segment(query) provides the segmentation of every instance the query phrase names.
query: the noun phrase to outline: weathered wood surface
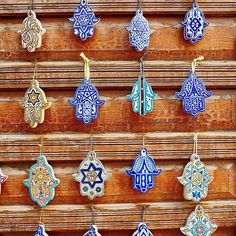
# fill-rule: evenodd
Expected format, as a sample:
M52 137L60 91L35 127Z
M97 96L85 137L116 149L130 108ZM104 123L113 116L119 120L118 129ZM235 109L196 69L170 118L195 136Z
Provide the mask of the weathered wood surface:
M150 13L161 14L183 14L191 8L192 1L180 0L161 0L157 1L153 0L143 0L142 5L146 14ZM123 14L132 12L136 11L137 5L137 0L92 0L89 2L93 8L97 13L106 14ZM34 1L34 8L38 13L50 15L52 14L59 15L72 14L75 8L79 1L75 0L68 0L66 3L60 0L54 0L49 2L45 0L41 1L37 0L38 1ZM215 1L207 0L200 0L198 2L201 8L205 13L210 14L236 14L236 4L234 0L219 0ZM8 15L23 13L25 13L29 8L29 1L23 0L1 0L0 10L0 14Z
M95 61L90 63L91 77L94 85L99 88L111 89L128 88L130 89L136 81L140 73L139 61ZM77 87L83 76L83 61L57 61L53 62L47 61L37 62L37 77L41 87L44 88L56 89L73 88ZM191 68L191 61L145 61L145 76L154 88L177 88L179 89L186 78ZM236 61L204 61L199 63L196 70L199 77L203 81L207 88L236 88ZM24 89L28 88L34 72L35 62L10 61L12 62L0 61L0 89Z

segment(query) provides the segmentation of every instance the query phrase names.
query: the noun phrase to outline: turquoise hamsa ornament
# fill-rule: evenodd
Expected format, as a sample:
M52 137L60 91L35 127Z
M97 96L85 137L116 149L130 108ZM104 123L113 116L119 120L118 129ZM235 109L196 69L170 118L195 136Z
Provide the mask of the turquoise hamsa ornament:
M216 224L212 224L208 216L205 214L201 205L197 205L195 208L195 209L190 215L187 220L187 222L185 226L180 228L181 231L184 235L189 236L209 236L216 231L218 226Z
M153 235L149 229L148 229L147 225L143 222L141 222L140 224L139 222L138 228L133 234L132 236L153 236Z
M187 200L192 200L196 202L198 202L202 199L207 197L208 191L208 185L212 182L213 178L209 176L208 172L205 165L201 162L200 157L196 154L192 154L191 159L191 161L186 165L184 169L182 177L178 177L179 182L184 185L184 198Z
M31 167L29 173L29 178L23 181L24 185L28 187L32 201L36 202L40 207L45 207L54 197L55 193L55 189L59 184L60 183L59 179L55 178L53 169L49 163L48 163L46 158L45 156L41 154L38 158L37 163L32 166Z
M34 234L33 236L48 236L48 235L45 231L45 229L44 224L40 223L38 226L37 230Z
M99 233L96 225L91 225L89 229L83 236L101 236L101 234Z

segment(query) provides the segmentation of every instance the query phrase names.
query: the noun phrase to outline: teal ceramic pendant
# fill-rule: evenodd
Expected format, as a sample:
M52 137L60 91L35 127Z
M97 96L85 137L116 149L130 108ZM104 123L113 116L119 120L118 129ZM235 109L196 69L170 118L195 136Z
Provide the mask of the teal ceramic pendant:
M101 236L101 234L99 233L96 225L91 225L89 229L83 236Z
M138 229L134 232L132 236L153 236L153 235L149 229L148 229L147 225L143 222L142 222L138 225Z
M208 185L212 182L213 178L209 176L208 172L205 165L201 161L198 155L194 153L191 157L191 161L186 165L184 169L182 177L178 177L179 182L184 185L184 198L187 200L192 200L196 202L198 202L202 199L207 197L208 191Z
M189 236L210 236L216 231L218 226L216 224L212 224L208 216L205 214L201 205L197 205L195 208L195 209L190 215L187 220L187 222L185 226L180 228L181 231L184 235Z
M33 165L30 169L29 174L29 178L23 181L24 185L28 187L32 201L36 202L40 207L45 207L49 202L49 201L53 200L55 193L55 189L59 184L60 183L59 179L55 178L53 169L49 163L48 163L46 158L43 154L38 157L37 163Z

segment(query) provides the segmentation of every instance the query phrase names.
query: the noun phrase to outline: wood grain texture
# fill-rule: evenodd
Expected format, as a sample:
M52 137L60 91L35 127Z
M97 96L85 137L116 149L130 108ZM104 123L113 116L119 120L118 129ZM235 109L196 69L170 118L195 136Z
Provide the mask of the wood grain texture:
M146 14L152 13L159 14L183 14L188 11L191 6L191 1L181 0L162 0L158 1L152 0L145 1L144 0L142 4L144 10ZM136 10L137 4L137 0L112 0L92 0L89 2L93 8L97 13L106 14L123 14L133 12ZM68 0L66 4L62 0L44 1L38 1L34 1L34 9L39 13L48 15L52 14L59 15L72 14L78 2L74 0ZM198 1L201 8L205 13L210 14L232 14L236 13L236 5L235 1L231 0L224 0L220 1L218 0L213 2L209 0L202 0ZM8 15L24 13L29 9L29 2L25 0L1 0L2 2L0 6L0 14Z

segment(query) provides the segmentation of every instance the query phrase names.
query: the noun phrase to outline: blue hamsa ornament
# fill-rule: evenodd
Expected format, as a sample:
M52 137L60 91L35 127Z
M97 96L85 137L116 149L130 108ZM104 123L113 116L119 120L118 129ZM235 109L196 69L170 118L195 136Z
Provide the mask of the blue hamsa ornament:
M138 156L134 161L131 169L127 169L126 171L128 175L132 177L133 189L138 190L139 190L143 193L146 193L148 189L150 189L154 188L154 177L160 174L162 170L163 169L157 168L157 167L153 158L148 155L148 153L147 149L143 147L143 149L142 147Z
M153 100L158 96L153 91L150 83L148 83L143 75L140 75L137 82L134 85L132 89L132 93L127 97L132 101L132 107L133 111L140 114L141 115L146 115L146 113L151 112L152 112L153 108Z
M201 205L197 205L195 208L195 209L190 215L187 220L187 222L185 226L180 228L181 231L184 235L189 236L210 236L216 231L218 227L216 224L212 224L207 214L205 214Z
M99 233L96 225L91 225L89 229L83 236L101 236L101 234Z
M74 106L75 106L75 114L77 119L82 120L84 124L88 124L93 120L97 119L98 115L98 107L104 104L106 100L101 100L98 91L95 86L93 86L90 79L84 78L83 81L82 85L78 87L75 93L74 98L75 99L69 99L69 103Z
M147 225L143 222L141 222L140 224L139 222L138 229L131 235L134 236L153 236L153 235L149 229L148 229Z
M37 229L37 231L32 235L35 236L47 236L49 235L45 232L45 228L43 224L41 223L40 223Z
M204 30L209 24L206 22L204 14L200 9L198 5L197 1L194 1L192 5L192 8L186 13L184 21L181 23L184 27L184 38L192 43L196 43L199 40L203 39L204 35Z
M73 24L74 34L79 37L80 37L81 40L85 41L88 37L92 37L94 33L94 25L98 23L100 19L96 17L92 9L88 4L88 1L86 0L81 0L80 4L77 7L74 13L73 17L69 18L69 19Z
M139 8L136 12L136 14L131 21L128 26L127 29L129 33L130 42L131 46L136 47L134 48L138 51L143 51L144 49L145 48L149 46L150 36L151 35L153 31L150 29L149 24L147 20L143 15L143 13L142 9Z
M206 167L202 161L201 163L200 157L196 154L192 154L191 159L191 161L186 165L184 169L182 177L178 177L179 182L184 185L184 196L186 200L192 200L196 202L199 202L202 198L206 198L208 193L208 185L213 181L213 177L210 177L206 168Z
M198 112L204 112L206 109L206 104L205 99L211 97L212 93L206 90L204 83L197 77L196 73L193 73L191 69L188 77L184 82L182 86L181 91L176 93L177 98L182 100L182 102L183 108L186 113L190 114L195 117L197 116Z

